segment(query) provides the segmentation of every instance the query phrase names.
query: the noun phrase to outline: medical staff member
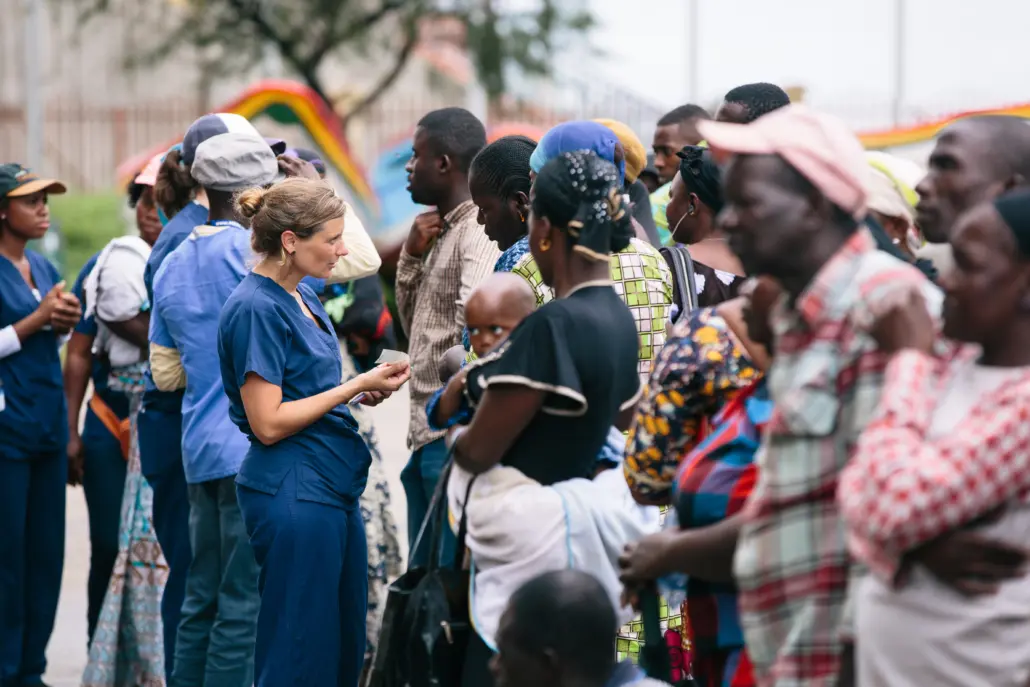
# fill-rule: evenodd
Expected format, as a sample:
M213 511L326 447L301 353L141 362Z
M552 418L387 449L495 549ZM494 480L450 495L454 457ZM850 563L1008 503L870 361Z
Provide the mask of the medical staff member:
M168 565L169 573L161 604L166 675L170 677L174 664L175 642L191 559L188 524L190 511L181 448L183 390L160 391L149 376L138 423L141 468L144 476L153 489L153 517L154 529ZM154 184L154 194L164 228L153 247L144 275L149 299L153 304L153 279L164 261L196 228L207 221L209 204L206 193L190 174L198 146L211 137L230 132L241 132L259 136L257 130L242 116L230 113L214 113L200 117L188 128L181 144L172 147L164 157ZM286 143L274 142L273 152L282 153Z
M55 267L43 256L26 248L28 241L42 238L50 227L48 195L66 192L66 187L56 180L40 178L19 164L0 165L0 685L22 687L41 685L46 666L45 652L55 621L62 576L65 527L65 485L67 477L67 421L59 349L64 335L69 334L81 317L79 299L62 291L65 285Z
M218 352L231 418L249 438L250 447L236 480L239 501L261 571L261 611L257 635L256 684L260 687L286 685L357 685L365 651L365 617L367 597L366 540L358 500L365 487L371 456L346 405L363 393L363 403L373 406L401 386L410 376L407 362L382 365L341 385L341 354L331 321L314 292L302 279L328 277L348 250L344 237L345 204L324 181L292 178L266 191L258 188L243 192L237 202L240 214L251 219L253 248L261 260L227 301L219 323Z

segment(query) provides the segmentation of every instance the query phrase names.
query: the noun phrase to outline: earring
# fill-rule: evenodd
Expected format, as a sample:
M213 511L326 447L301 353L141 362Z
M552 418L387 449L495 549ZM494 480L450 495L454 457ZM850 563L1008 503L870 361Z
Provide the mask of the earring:
M539 241L539 249L544 252L548 251L551 246L551 242L549 238L544 238Z
M520 223L521 222L525 222L526 220L524 213L520 211L519 214Z
M900 244L900 239L896 237L892 239L892 243L896 245Z

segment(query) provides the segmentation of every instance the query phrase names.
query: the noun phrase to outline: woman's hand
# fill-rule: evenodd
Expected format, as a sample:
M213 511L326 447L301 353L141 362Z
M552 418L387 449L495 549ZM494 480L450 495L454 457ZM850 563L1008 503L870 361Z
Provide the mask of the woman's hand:
M676 532L668 531L662 531L657 533L649 535L638 541L628 544L619 560L620 572L620 580L628 587L634 588L644 583L652 582L669 573L669 548Z
M899 295L897 302L892 304L886 304L886 310L875 320L870 332L882 351L892 354L908 348L926 353L932 353L936 335L936 328L927 308L925 300L919 292L912 290Z
M366 392L385 392L392 393L398 390L410 377L411 371L409 361L400 361L393 363L386 363L378 366L357 377Z
M38 306L36 311L45 324L50 324L58 307L63 305L63 290L66 284L66 281L62 281L52 287L48 293L43 297Z
M78 323L82 314L81 305L78 299L74 294L66 293L59 293L60 297L59 301L55 306L50 318L50 323L54 331L59 334L66 334L71 332Z
M372 407L377 406L393 394L389 392L379 391L369 391L364 393L363 398L358 402L362 405Z

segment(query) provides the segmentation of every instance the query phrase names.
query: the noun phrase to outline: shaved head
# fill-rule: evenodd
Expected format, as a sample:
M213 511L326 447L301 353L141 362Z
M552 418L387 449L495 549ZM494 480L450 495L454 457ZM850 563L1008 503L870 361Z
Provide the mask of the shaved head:
M473 351L478 356L483 356L504 340L511 331L537 307L536 294L526 280L519 276L505 272L497 272L488 276L472 291L465 305L466 322Z
M1030 179L1030 123L1021 118L1009 116L978 116L960 120L946 128L938 138L930 157L928 175L917 187L920 199L917 211L917 223L929 242L946 244L959 215L979 203L992 200L1007 191L1027 184Z

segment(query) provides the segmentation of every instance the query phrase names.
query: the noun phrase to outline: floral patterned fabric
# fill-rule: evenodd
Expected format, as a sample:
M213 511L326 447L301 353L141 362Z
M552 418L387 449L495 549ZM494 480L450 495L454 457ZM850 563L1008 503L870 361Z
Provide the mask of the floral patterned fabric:
M142 402L143 380L141 368L130 370L123 368L111 374L110 390L126 392L130 401L130 450L120 518L119 550L92 643L82 682L83 687L161 687L165 686L164 641L160 604L168 574L168 568L157 540L152 521L153 491L142 475L140 466L137 421Z
M372 457L366 488L360 499L360 506L366 532L368 555L368 604L366 618L367 658L372 658L379 635L388 584L399 576L403 571L397 528L390 508L391 500L389 485L383 467L371 414L365 406L351 405L349 409L359 426L359 430L368 447ZM341 342L344 376L344 382L358 375L352 359L345 349L345 343Z
M629 485L638 497L655 504L667 504L680 462L703 438L706 423L720 408L760 374L730 334L727 324L714 308L702 308L692 312L674 327L670 340L658 355L644 394L639 404L629 433L624 470Z

